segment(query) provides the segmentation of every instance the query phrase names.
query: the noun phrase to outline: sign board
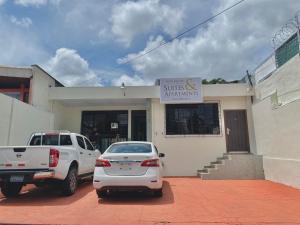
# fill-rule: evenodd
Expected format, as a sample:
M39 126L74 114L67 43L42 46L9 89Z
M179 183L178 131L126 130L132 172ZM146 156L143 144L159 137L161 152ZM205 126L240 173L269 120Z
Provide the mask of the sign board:
M202 79L200 78L162 78L164 79L160 79L160 102L166 104L192 103L199 103L203 102L202 89Z
M118 129L118 123L116 122L112 122L111 125L111 129Z

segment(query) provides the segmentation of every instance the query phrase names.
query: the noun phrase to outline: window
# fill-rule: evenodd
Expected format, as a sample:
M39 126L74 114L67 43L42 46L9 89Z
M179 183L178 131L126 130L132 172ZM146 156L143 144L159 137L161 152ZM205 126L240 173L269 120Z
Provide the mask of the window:
M152 151L151 145L149 144L135 144L130 143L132 144L115 144L110 147L109 148L107 151L109 153L151 153Z
M29 145L32 146L37 146L41 145L41 135L37 135L39 136L33 136L31 140Z
M88 150L94 150L94 147L93 146L87 138L84 138L86 145Z
M71 140L70 135L60 135L60 145L63 146L71 146L72 145L72 141Z
M83 138L80 136L76 136L77 142L79 146L83 149L85 149L85 146Z
M198 134L220 134L219 115L218 103L203 103L199 104L170 104L166 105L166 135L175 135Z
M58 145L58 143L59 135L57 134L45 134L47 135L43 135L42 138L42 145Z

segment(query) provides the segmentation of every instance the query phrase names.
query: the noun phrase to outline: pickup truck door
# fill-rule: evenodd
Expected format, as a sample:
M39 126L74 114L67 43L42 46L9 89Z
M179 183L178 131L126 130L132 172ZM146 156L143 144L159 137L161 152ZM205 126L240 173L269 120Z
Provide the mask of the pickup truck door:
M87 168L89 172L93 172L95 167L95 163L96 161L97 155L95 151L93 146L87 138L84 138L85 141L88 154L88 162L87 167L89 168Z
M81 174L87 173L89 172L88 169L89 162L88 159L89 159L88 152L86 149L85 143L83 137L81 136L76 136L77 144L78 144L79 162L79 169L78 173Z

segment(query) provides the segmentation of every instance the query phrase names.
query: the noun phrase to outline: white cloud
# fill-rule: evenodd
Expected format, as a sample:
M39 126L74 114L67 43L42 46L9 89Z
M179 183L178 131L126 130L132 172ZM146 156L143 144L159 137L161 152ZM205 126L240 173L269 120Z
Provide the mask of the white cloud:
M265 57L272 51L271 39L273 33L283 25L300 7L300 1L296 0L277 1L269 0L254 0L247 1L209 23L207 27L198 30L196 35L189 37L184 37L169 44L143 57L131 62L131 64L136 73L141 75L147 79L155 79L160 77L173 76L181 77L186 76L201 76L204 78L210 78L221 77L227 79L238 79L245 75L245 70L253 68ZM124 62L155 47L164 39L161 35L155 38L150 38L144 50L137 53L129 54L124 58L119 60L120 63ZM222 0L219 6L213 11L217 12L227 7L237 1Z
M55 56L50 59L44 66L49 73L54 75L56 78L67 86L101 86L100 80L92 69L89 68L88 62L79 55L76 50L64 48L59 48L56 52Z
M135 36L142 33L148 33L149 31L158 27L162 29L166 33L170 35L174 35L182 28L183 20L183 14L182 10L163 4L158 0L143 0L141 1L129 1L122 3L117 4L113 7L111 19L112 23L112 30L113 34L117 37L119 41L123 43L127 46L129 46Z
M48 3L56 4L56 5L60 3L62 1L60 0L14 0L14 3L18 5L21 5L26 7L29 6L33 6L38 7L44 5L46 5Z
M119 77L112 80L112 82L111 82L113 86L121 86L123 82L126 86L138 86L149 85L153 84L153 82L148 80L146 80L137 75L133 76L129 76L125 74L123 74L123 75Z
M10 21L18 26L27 28L32 25L32 20L30 18L26 17L19 19L14 16L11 16L10 19Z

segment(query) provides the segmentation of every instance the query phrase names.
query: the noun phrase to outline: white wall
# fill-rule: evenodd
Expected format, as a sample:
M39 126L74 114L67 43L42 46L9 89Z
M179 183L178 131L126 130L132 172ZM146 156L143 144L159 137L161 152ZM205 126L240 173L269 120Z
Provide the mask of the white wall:
M205 101L215 101L220 103L220 119L221 135L197 135L193 136L189 135L185 136L165 136L165 105L159 103L159 99L152 100L152 140L158 148L160 152L166 153L166 158L164 159L165 171L165 176L196 176L198 169L202 169L205 165L209 165L210 161L215 161L217 157L221 157L226 151L226 143L224 131L224 121L223 110L228 109L247 109L248 105L248 97L230 97L208 98L206 96ZM255 144L251 143L250 147L252 152ZM252 121L248 118L248 124ZM253 134L253 132L249 132L249 134ZM254 138L250 138L251 141Z
M0 94L0 106L1 104L0 113L0 146L7 145L23 145L27 144L28 139L33 132L40 131L52 130L54 121L54 114L42 111L32 106L7 96Z
M300 188L300 152L299 148L300 132L300 96L299 92L300 88L300 57L297 55L273 74L272 76L256 86L257 101L253 106L253 115L255 132L258 154L263 154L264 169L266 179L277 182ZM277 90L279 105L274 105L274 102L271 102L271 95Z
M55 80L48 75L43 71L34 65L32 68L33 74L32 82L31 85L32 105L42 110L51 112L52 110L52 102L49 98L49 87L54 87L55 85Z

